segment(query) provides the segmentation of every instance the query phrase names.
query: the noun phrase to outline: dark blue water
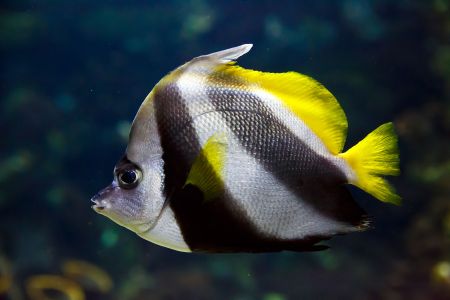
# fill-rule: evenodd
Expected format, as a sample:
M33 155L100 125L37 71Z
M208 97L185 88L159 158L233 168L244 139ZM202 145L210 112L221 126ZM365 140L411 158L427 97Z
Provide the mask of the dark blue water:
M422 1L355 1L201 1L15 1L2 1L0 12L0 108L0 299L44 299L42 293L53 299L66 299L63 294L75 291L72 299L256 299L273 300L296 299L450 299L450 32L450 2L446 0ZM91 210L89 198L112 180L112 168L125 149L128 128L141 102L157 81L169 71L193 57L242 44L254 43L252 51L238 61L245 68L276 72L293 70L315 77L334 94L345 110L349 123L348 148L382 123L393 120L400 138L402 175L392 180L405 203L400 207L384 204L353 188L357 201L373 218L373 228L367 232L338 237L326 242L332 249L317 253L295 253L212 255L178 253L149 243Z

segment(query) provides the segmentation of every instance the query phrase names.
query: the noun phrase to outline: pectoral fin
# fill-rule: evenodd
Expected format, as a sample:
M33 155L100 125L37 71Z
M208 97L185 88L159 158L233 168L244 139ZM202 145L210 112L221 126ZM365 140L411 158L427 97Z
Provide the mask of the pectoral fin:
M223 171L227 154L228 148L226 136L221 134L215 134L209 138L196 158L191 168L186 181L185 186L189 184L197 186L203 193L205 201L208 201L222 195L224 188L224 179Z

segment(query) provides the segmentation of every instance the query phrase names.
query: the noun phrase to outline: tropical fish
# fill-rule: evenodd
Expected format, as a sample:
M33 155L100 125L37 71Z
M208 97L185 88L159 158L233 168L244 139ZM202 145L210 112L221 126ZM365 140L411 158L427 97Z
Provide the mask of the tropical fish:
M115 166L113 183L92 198L94 210L151 242L175 250L187 252L259 252L289 250L294 251L320 250L327 247L316 243L338 234L361 231L369 227L369 218L362 208L358 206L345 186L349 184L355 185L381 201L397 204L402 200L383 176L399 174L399 158L396 135L392 123L381 125L348 151L342 152L346 138L347 124L346 116L334 96L323 86L312 78L295 72L271 73L245 69L236 65L235 60L249 51L253 45L244 45L194 58L160 80L142 103L132 125L125 154Z

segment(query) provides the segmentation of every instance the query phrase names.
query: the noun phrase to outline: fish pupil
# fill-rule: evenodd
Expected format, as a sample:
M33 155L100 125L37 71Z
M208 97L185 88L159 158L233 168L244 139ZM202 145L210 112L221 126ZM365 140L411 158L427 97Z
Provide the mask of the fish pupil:
M137 175L135 171L133 170L128 170L123 173L122 173L120 177L121 181L125 183L126 184L132 184L136 181L137 177Z

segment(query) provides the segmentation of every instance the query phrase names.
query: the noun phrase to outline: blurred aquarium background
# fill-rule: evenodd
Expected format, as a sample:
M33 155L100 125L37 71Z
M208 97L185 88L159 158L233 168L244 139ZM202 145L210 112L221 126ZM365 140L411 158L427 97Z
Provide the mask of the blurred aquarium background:
M341 299L450 299L450 0L387 0L219 1L205 0L141 1L135 0L121 1L3 0L0 5L0 129L0 299L130 299L230 299L234 300ZM130 124L142 100L163 75L193 57L242 44L254 43L253 51L239 60L241 66L260 70L280 72L294 70L315 77L336 96L347 114L349 125L347 148L382 123L393 120L400 138L402 176L392 179L404 201L401 207L380 203L363 192L351 188L358 201L374 218L373 230L338 237L326 242L332 249L315 253L229 254L225 255L184 254L153 245L91 210L90 197L112 181L112 168L124 151Z

